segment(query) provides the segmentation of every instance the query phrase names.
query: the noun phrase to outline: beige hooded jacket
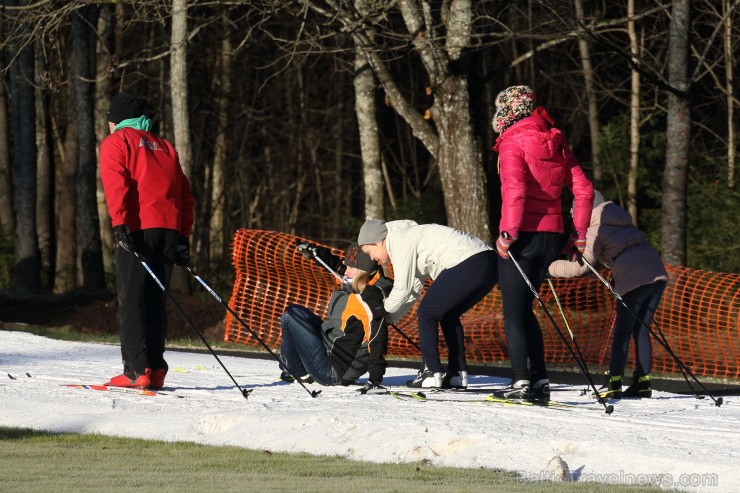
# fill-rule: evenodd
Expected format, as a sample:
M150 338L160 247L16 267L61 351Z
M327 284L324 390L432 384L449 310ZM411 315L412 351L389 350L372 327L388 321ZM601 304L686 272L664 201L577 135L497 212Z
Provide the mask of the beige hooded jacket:
M594 208L591 217L590 225L587 231L587 243L583 257L594 266L597 260L612 270L614 290L622 296L640 286L662 280L667 281L668 277L665 267L658 253L647 243L643 234L633 223L630 214L613 202L607 201ZM558 260L549 265L549 274L555 277L576 277L584 274L590 269L584 262L582 266L578 261Z

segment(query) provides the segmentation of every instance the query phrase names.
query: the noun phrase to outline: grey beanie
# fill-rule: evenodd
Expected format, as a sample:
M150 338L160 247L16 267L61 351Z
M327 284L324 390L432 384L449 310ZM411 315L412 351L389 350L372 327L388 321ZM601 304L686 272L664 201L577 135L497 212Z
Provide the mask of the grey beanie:
M381 220L369 219L371 220L366 220L360 230L358 237L358 244L362 246L363 245L377 243L385 239L387 235L387 229L385 221Z
M602 194L598 191L594 189L594 195L593 208L595 208L604 202L605 200Z

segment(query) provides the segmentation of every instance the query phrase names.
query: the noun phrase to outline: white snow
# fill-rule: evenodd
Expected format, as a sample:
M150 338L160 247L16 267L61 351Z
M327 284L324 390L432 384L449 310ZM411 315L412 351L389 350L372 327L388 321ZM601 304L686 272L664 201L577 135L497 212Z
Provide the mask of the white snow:
M494 404L402 401L387 395L359 396L353 387L307 387L322 393L314 399L299 385L279 382L277 361L224 356L219 357L242 388L254 389L246 401L212 355L170 351L165 354L171 369L165 385L176 390L152 397L70 388L65 383L102 383L121 370L119 346L59 341L20 332L0 331L0 425L58 432L89 433L245 447L252 449L334 455L377 462L429 462L441 466L501 468L518 471L524 479L548 479L563 472L548 470L548 464L557 455L565 461L572 481L656 485L688 491L740 491L740 397L724 397L724 404L719 408L709 399L659 392L650 400L617 401L613 415L604 413L591 398L580 395L579 389L552 393L555 400L579 404L583 408L567 410ZM389 367L384 384L401 385L415 370ZM471 386L491 386L505 383L496 377L472 376Z

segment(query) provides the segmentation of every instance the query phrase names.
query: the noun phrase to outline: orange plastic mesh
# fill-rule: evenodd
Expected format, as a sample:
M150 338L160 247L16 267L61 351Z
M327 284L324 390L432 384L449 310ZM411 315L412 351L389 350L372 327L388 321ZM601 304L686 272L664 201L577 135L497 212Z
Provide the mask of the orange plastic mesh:
M225 341L260 346L245 324L269 347L278 347L280 342L280 316L290 303L303 305L321 316L325 315L328 299L339 284L328 271L297 251L296 241L305 239L278 232L242 229L236 232L232 248L236 277L229 306L239 315L239 320L227 313L225 328ZM694 374L718 377L740 378L738 359L740 352L740 275L709 272L680 267L666 266L671 278L655 317L654 332L661 330L670 348ZM571 330L588 365L607 365L617 300L594 275L580 278L551 280L563 311L562 313L547 282L543 284L540 296L567 340L573 344L567 329ZM468 362L483 364L507 360L506 340L504 335L500 291L497 287L463 317ZM535 299L535 311L543 331L547 359L550 363L573 364L573 358L547 316ZM388 355L400 357L420 357L418 351L398 331L390 327ZM653 338L653 371L675 373L679 368L674 358ZM396 324L397 328L414 341L418 340L415 308ZM632 349L628 365L634 365ZM335 254L343 254L342 250L332 249Z

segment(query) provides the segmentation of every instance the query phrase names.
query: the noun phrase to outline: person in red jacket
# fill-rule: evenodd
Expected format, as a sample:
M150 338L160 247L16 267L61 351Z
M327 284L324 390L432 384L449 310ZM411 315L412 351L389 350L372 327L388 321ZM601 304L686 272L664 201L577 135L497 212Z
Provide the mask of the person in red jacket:
M186 265L189 255L189 237L192 231L194 202L189 182L182 170L177 153L168 141L151 133L152 120L145 115L145 102L130 95L120 94L112 98L107 117L111 134L103 140L100 150L100 175L117 245L115 257L118 301L118 317L124 373L110 379L109 384L116 386L162 388L168 367L164 357L166 331L165 294L133 252L143 259L166 288L168 286L174 265Z
M564 187L569 188L575 197L573 218L574 230L567 248L577 248L582 254L586 240L586 231L589 227L594 193L592 184L567 146L561 131L553 127L554 121L542 107L534 108L535 94L528 86L512 86L500 92L495 101L497 109L492 122L494 131L500 134L493 149L498 152L502 199L500 234L496 244L499 255L499 282L503 303L504 324L512 373L512 383L501 393L507 398L549 398L549 381L546 367L542 332L533 311L534 294L510 257L514 258L534 288L539 289L547 274L549 265L557 256L560 236L564 231L561 207L561 194Z

